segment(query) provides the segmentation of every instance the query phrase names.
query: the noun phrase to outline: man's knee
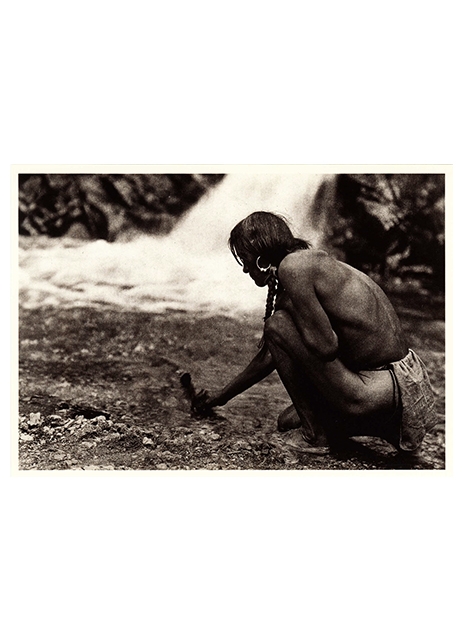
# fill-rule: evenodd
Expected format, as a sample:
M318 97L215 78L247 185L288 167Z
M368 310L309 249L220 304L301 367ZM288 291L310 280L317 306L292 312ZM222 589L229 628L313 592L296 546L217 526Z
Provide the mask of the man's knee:
M294 406L290 404L290 406L283 410L278 417L277 427L279 432L284 432L298 428L301 426L300 418Z

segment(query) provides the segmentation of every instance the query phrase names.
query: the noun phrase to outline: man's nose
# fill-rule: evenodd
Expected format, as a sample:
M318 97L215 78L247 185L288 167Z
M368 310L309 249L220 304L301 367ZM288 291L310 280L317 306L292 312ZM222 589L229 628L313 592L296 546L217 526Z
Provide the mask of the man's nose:
M243 271L245 274L249 273L249 269L244 265L243 266Z

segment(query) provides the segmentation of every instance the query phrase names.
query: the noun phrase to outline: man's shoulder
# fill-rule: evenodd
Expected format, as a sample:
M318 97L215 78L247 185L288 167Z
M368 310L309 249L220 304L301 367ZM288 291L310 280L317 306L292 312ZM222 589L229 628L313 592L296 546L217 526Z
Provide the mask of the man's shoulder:
M332 263L332 260L325 251L317 249L308 249L294 252L287 255L281 262L278 271L281 277L289 276L302 272L313 275L320 270L328 268L328 264Z

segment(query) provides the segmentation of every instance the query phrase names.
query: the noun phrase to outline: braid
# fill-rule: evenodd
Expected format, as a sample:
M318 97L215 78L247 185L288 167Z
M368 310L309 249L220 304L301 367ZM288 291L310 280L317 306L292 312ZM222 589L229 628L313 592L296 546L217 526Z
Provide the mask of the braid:
M264 321L265 321L273 314L274 310L274 305L278 287L278 282L277 278L276 273L272 273L268 282L268 290L266 302Z
M278 281L277 276L275 271L271 273L270 278L268 282L268 291L267 295L265 311L264 322L273 314L278 287ZM258 347L261 349L265 343L265 339L264 334L259 342Z

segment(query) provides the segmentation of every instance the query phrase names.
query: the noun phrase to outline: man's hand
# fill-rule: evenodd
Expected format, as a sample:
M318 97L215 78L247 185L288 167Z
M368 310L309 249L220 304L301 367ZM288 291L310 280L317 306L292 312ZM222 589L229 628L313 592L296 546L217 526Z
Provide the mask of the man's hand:
M203 390L196 392L189 373L186 372L181 374L180 381L187 394L187 395L191 402L191 409L194 414L200 416L208 416L213 415L213 407L219 405L218 396L214 395L211 396L206 390Z
M205 390L201 390L192 398L191 405L192 411L196 414L202 416L210 415L213 411L211 400L209 393Z

